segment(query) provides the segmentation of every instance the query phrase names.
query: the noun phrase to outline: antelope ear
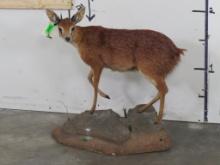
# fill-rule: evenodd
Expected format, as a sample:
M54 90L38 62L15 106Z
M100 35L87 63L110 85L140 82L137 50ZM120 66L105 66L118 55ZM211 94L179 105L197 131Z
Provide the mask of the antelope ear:
M85 8L82 4L78 6L77 5L78 12L74 15L72 16L71 20L76 24L82 20L85 14Z
M60 19L54 11L48 9L47 8L46 13L50 21L54 23L58 23L60 20Z

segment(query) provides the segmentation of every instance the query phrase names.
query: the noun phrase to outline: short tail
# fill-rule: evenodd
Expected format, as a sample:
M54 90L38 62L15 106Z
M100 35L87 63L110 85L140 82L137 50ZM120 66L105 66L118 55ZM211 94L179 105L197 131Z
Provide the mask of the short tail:
M177 48L178 50L178 54L180 55L184 55L184 52L188 50L184 49Z

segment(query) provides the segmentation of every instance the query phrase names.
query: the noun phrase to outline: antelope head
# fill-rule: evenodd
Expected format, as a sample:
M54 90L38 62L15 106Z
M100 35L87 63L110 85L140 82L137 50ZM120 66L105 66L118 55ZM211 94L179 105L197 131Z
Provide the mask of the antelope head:
M48 17L51 22L58 26L59 34L59 36L68 42L73 42L73 37L76 25L78 23L82 20L85 14L85 8L82 4L77 6L76 5L77 11L78 9L77 13L72 16L73 17L65 18L63 19L61 14L60 18L54 11L47 9L46 12Z

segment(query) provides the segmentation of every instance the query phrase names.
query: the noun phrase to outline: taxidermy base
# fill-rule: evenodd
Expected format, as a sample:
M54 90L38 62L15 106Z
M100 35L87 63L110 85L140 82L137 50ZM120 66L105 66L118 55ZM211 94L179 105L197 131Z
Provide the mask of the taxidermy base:
M162 125L157 125L153 123L156 117L156 113L153 107L143 113L139 113L137 112L140 106L138 106L129 110L125 118L120 117L120 116L111 110L98 110L92 115L87 111L77 115L70 119L65 122L63 126L59 128L55 128L52 133L53 136L57 142L71 147L76 148L82 149L109 155L124 155L144 153L148 152L165 151L171 148L171 140L167 132L163 129Z

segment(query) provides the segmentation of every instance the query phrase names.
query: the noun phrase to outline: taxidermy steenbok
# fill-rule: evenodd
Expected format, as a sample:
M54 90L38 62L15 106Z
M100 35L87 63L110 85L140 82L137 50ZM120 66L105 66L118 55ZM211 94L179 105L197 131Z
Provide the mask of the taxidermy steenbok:
M180 49L166 36L158 32L150 30L137 30L115 29L106 28L99 26L95 26L81 27L76 25L84 18L85 11L85 7L81 4L78 8L78 12L70 18L61 19L61 18L51 10L47 10L47 14L51 22L58 25L59 33L62 38L73 45L78 49L81 59L92 68L88 76L90 82L94 88L94 94L93 103L91 109L92 114L95 111L97 102L97 92L103 97L110 99L110 97L98 88L100 77L103 69L106 68L119 71L125 71L138 70L151 80L159 92L149 103L144 105L140 108L139 112L143 112L157 101L160 100L160 106L159 113L156 120L157 123L161 122L163 116L165 96L168 90L165 80L166 76L172 71L180 60L180 55L184 53L184 49Z

